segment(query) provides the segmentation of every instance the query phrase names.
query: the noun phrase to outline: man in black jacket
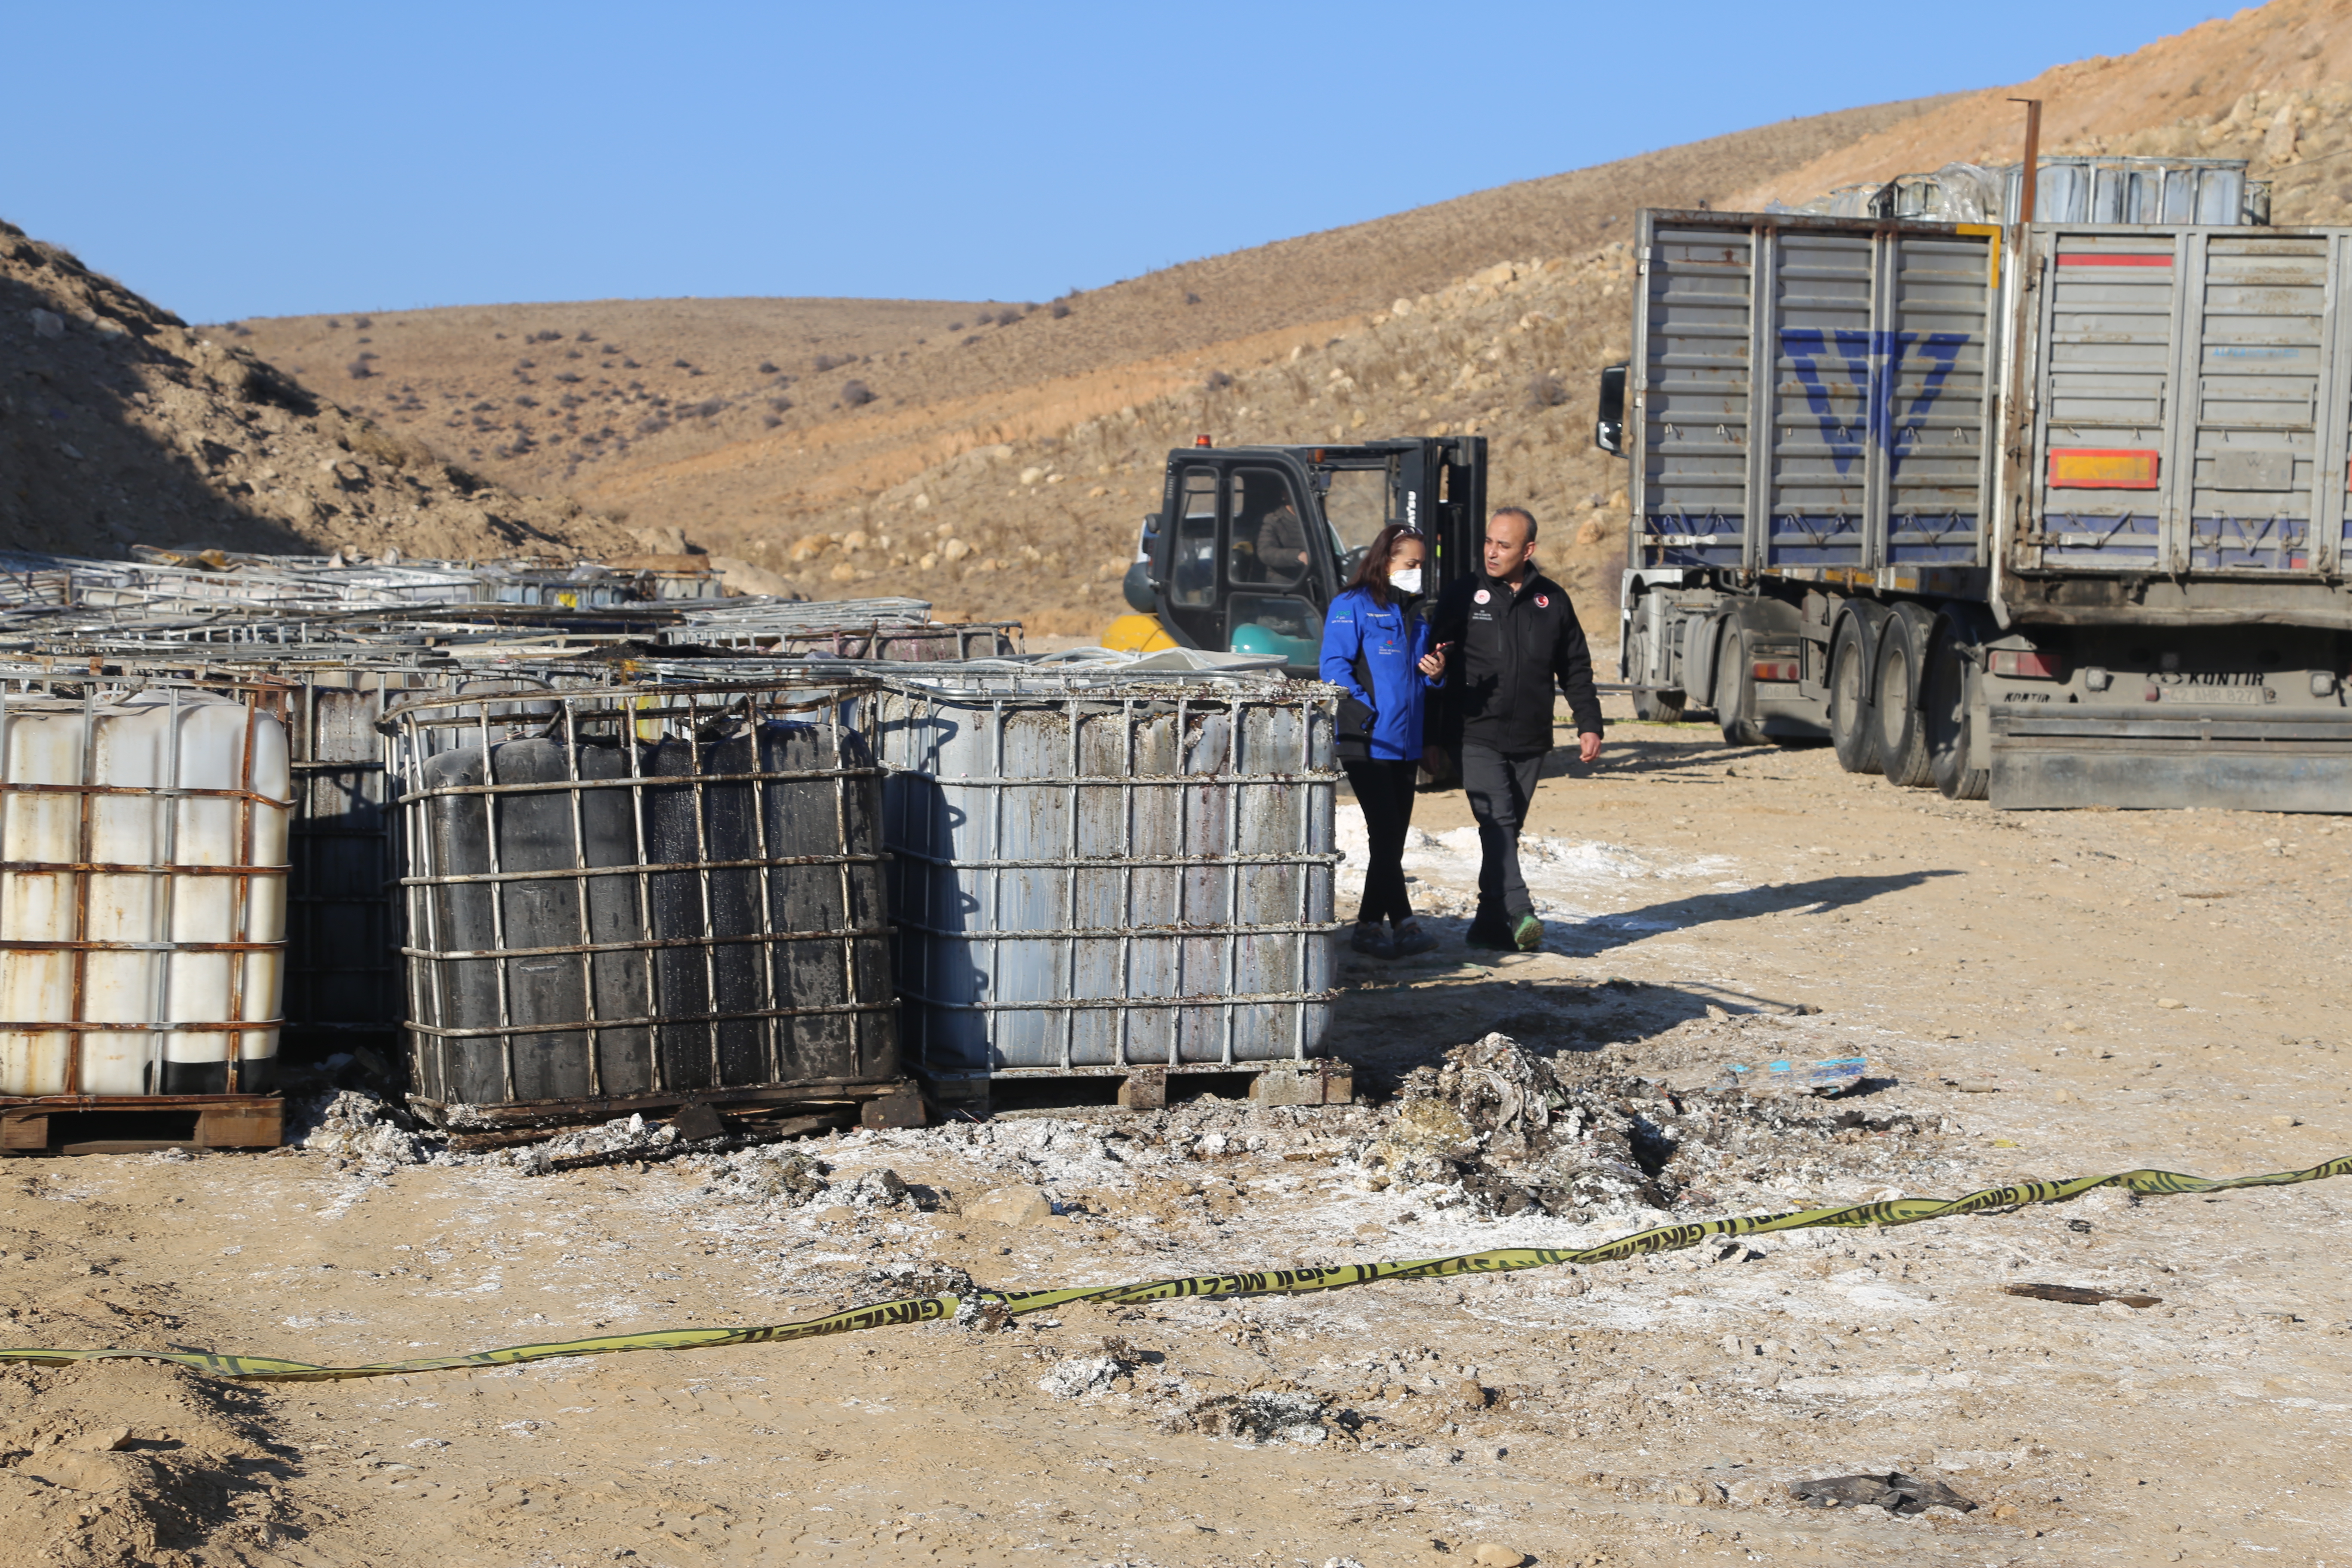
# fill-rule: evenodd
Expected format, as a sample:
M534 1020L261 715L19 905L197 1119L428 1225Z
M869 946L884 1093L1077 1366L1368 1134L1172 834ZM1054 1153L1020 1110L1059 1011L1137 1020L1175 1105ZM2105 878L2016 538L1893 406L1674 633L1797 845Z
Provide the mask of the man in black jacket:
M1524 508L1507 507L1495 511L1486 528L1482 572L1449 584L1433 615L1434 640L1450 654L1444 733L1453 746L1482 847L1478 910L1467 937L1470 947L1501 951L1534 950L1544 933L1518 865L1517 843L1544 757L1552 745L1554 684L1567 695L1580 739L1579 757L1590 764L1601 753L1602 726L1587 640L1564 589L1534 568L1537 521Z

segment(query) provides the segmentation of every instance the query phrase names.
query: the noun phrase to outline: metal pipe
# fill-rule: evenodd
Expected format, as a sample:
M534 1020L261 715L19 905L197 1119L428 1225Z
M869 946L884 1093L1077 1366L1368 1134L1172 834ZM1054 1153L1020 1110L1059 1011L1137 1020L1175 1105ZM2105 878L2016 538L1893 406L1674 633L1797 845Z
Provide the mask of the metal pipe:
M2026 109L2023 154L2021 173L2020 225L2028 226L2035 221L2038 181L2038 163L2042 100L2036 99L2011 98L2008 101L2024 104Z

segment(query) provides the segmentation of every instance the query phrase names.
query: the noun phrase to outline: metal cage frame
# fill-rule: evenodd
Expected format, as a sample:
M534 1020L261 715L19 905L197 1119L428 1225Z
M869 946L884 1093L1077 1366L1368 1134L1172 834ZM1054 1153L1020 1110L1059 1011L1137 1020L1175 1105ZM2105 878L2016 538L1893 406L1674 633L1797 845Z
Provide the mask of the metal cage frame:
M0 875L65 875L71 879L74 937L61 940L0 937L0 963L20 952L63 952L71 954L70 1018L0 1021L0 1034L68 1034L66 1080L61 1090L5 1097L12 1101L82 1096L83 1039L91 1033L145 1033L153 1038L147 1097L105 1095L98 1100L155 1097L168 1037L174 1034L229 1034L223 1094L249 1094L273 1086L247 1083L247 1060L275 1063L285 1022L277 1006L266 1017L245 1018L247 964L231 957L225 1019L168 1019L172 957L179 953L278 953L281 996L287 937L258 941L252 928L255 879L290 876L291 773L289 800L274 800L252 788L257 731L264 715L284 723L292 688L267 678L201 682L134 674L41 673L20 669L0 671L0 723L10 705L28 699L82 703L81 779L75 784L25 784L0 779ZM244 787L226 789L100 784L93 776L97 760L96 722L100 706L157 689L169 694L170 707L161 777L177 781L181 760L180 714L193 699L238 701L247 714L237 774ZM100 795L136 796L165 804L185 799L234 801L237 860L223 865L176 864L180 812L164 808L161 816L159 860L146 865L94 862L92 801ZM42 794L72 795L79 801L76 858L68 862L18 860L8 843L7 797ZM87 1020L89 955L94 952L147 952L164 955L150 967L151 1017L140 1021ZM149 925L152 941L90 939L91 879L143 875L156 884ZM233 878L231 939L216 942L171 941L175 880L185 875ZM289 859L276 865L255 864L257 813L264 808L288 813ZM269 1049L247 1058L243 1047L247 1036L264 1036Z
M538 1034L585 1035L589 1100L670 1093L723 1101L786 1088L844 1088L897 1079L896 998L890 989L878 800L868 803L875 843L853 845L852 789L879 790L880 767L848 760L872 748L861 727L866 683L830 678L636 686L491 699L448 697L405 704L383 721L397 816L408 999L407 1034L415 1101L432 1110L447 1106L433 1093L455 1080L448 1042L497 1039L506 1106L541 1103L521 1097L516 1071L517 1042ZM781 718L812 720L827 733L832 767L764 769L755 743L751 772L707 773L712 729L733 716L756 724ZM551 793L567 796L573 865L565 869L513 871L500 865L501 806L521 795ZM785 856L767 842L771 786L821 782L831 784L835 852ZM572 882L578 941L527 949L509 946L505 888L529 879ZM517 1020L510 972L514 959L568 955L579 963L583 1018L528 1023ZM832 930L773 931L777 870L825 866L835 870L843 921ZM774 950L781 944L814 942L838 946L845 1000L802 1006L778 995ZM479 799L490 870L456 873L437 865L427 812L436 801ZM782 1025L819 1015L848 1017L849 1071L805 1078L788 1071ZM597 790L629 792L635 863L590 866L584 798ZM695 858L656 863L647 850L647 790L691 789ZM757 854L718 860L710 854L708 785L750 785ZM646 1013L633 1016L598 1017L596 958L606 953L642 953ZM553 783L496 782L489 759L499 742L537 737L561 742L566 776ZM464 951L446 945L438 890L488 886L492 946ZM726 937L713 933L712 872L756 871L760 931ZM629 941L596 942L590 930L591 882L617 876L633 879L638 935ZM656 937L653 877L694 873L703 928L696 937ZM665 950L701 949L706 1012L666 1012L656 958ZM452 1026L454 963L494 960L496 1022ZM739 944L758 946L760 1008L720 1009L717 949ZM719 1057L721 1024L756 1020L765 1072L752 1084L727 1084ZM657 1032L700 1026L710 1052L705 1083L670 1084ZM478 746L485 760L481 784L430 784L423 773L428 757L462 746ZM647 1084L609 1082L606 1037L621 1030L645 1033ZM644 742L684 739L691 745L691 773L647 773ZM625 775L606 779L582 777L583 743L612 742L628 760ZM867 866L874 883L861 895L853 879ZM868 995L862 977L879 973L882 983ZM879 1032L858 1026L867 1016L885 1021ZM861 901L875 919L856 922Z
M1332 836L1339 768L1332 752L1339 692L1320 683L1234 675L1130 676L1081 667L1054 672L997 668L877 674L887 698L912 707L880 719L883 763L893 776L921 776L940 791L975 791L989 802L988 856L973 859L912 840L898 809L886 816L886 840L893 858L893 919L900 933L898 988L908 1007L901 1026L912 1069L937 1079L1119 1075L1148 1068L1177 1072L1234 1072L1290 1068L1318 1056L1337 989L1331 951L1337 853ZM1080 878L1088 874L1118 877L1119 908L1133 912L1139 873L1223 873L1223 920L1086 928L1077 918ZM1075 982L1081 943L1115 942L1121 994L1002 1000L1007 943L1060 943L1062 973ZM991 729L988 776L943 776L909 764L891 743L891 731L931 721L948 711L985 718ZM984 930L951 930L919 917L904 889L910 868L983 877L995 922ZM1244 853L1246 791L1271 786L1304 789L1308 843L1273 852ZM1003 856L1008 804L1020 790L1062 791L1066 834L1061 853L1041 858ZM1061 715L1060 767L1053 776L1006 776L1007 718L1041 708ZM1281 710L1295 715L1304 768L1290 773L1244 772L1251 711ZM1187 945L1213 943L1215 983L1168 994L1137 994L1139 942L1176 943L1172 972L1193 983ZM1297 868L1297 905L1290 920L1243 923L1243 880L1250 868ZM1040 870L1055 879L1056 928L1004 930L1005 879ZM943 942L985 953L973 1002L947 999L927 988L928 951ZM1240 990L1244 942L1286 941L1298 989L1257 994ZM1004 1062L996 1020L1013 1014L1044 1014L1052 1062ZM1116 791L1121 855L1081 854L1086 794ZM1143 800L1172 796L1180 846L1174 855L1133 854ZM990 1061L984 1066L943 1053L933 1025L960 1014L982 1018ZM1194 844L1181 795L1206 787L1223 794L1222 847ZM1167 774L1137 773L1141 728L1164 718L1172 725L1180 768ZM1182 772L1181 750L1211 714L1228 719L1223 752L1212 772ZM1088 772L1084 730L1090 716L1116 723L1123 736L1118 773ZM1114 1015L1109 1060L1077 1060L1081 1014ZM1242 1037L1255 1012L1277 1018L1286 1037L1276 1051L1253 1050ZM1214 1013L1215 1056L1188 1052L1186 1013ZM1165 1051L1139 1049L1139 1021L1142 1014L1167 1014Z

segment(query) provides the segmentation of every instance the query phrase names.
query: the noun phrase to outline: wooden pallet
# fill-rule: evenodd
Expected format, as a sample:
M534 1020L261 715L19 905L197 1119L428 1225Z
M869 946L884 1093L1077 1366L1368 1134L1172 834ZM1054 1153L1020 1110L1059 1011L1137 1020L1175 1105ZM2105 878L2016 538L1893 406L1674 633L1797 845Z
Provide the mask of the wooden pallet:
M651 1121L665 1120L691 1106L703 1106L731 1120L827 1105L855 1105L859 1124L871 1128L919 1127L924 1124L923 1104L913 1079L902 1079L875 1082L812 1084L733 1089L693 1089L622 1097L515 1102L468 1108L474 1121L451 1135L451 1148L490 1148L536 1141L559 1131L639 1113ZM426 1121L441 1126L445 1110L440 1104L412 1098L410 1103Z
M283 1100L276 1095L226 1095L219 1096L61 1096L0 1101L0 1155L51 1152L69 1154L136 1152L161 1150L273 1149L282 1142Z

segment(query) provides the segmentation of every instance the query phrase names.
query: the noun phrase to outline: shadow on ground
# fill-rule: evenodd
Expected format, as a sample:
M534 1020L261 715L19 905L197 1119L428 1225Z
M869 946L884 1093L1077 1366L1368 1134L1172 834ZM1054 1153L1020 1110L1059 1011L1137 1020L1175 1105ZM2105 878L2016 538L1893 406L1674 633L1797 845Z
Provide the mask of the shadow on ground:
M1792 912L1825 913L1926 884L1928 880L1961 874L1953 869L1926 869L1887 875L1824 877L1796 882L1696 893L1634 910L1549 921L1544 950L1584 957L1594 956L1664 932L1686 930L1723 921Z
M1730 1014L1795 1012L1799 1000L1696 984L1663 985L1604 977L1519 974L1515 971L1542 966L1538 954L1472 952L1464 946L1466 921L1425 917L1423 923L1441 942L1436 952L1396 964L1343 953L1342 991L1335 1008L1330 1048L1357 1067L1360 1088L1384 1094L1416 1066L1437 1061L1452 1047L1497 1031L1547 1053L1643 1042L1715 1007ZM1887 875L1829 877L1741 890L1696 894L1625 911L1549 922L1543 952L1588 959L1659 934L1726 921L1790 912L1825 913L1905 890L1957 871L1927 869Z
M1786 750L1777 745L1731 745L1711 732L1664 740L1611 741L1597 763L1583 764L1573 744L1556 746L1545 758L1540 775L1542 779L1567 778L1605 783L1671 773L1685 773L1696 771L1719 773L1725 767L1780 758Z

